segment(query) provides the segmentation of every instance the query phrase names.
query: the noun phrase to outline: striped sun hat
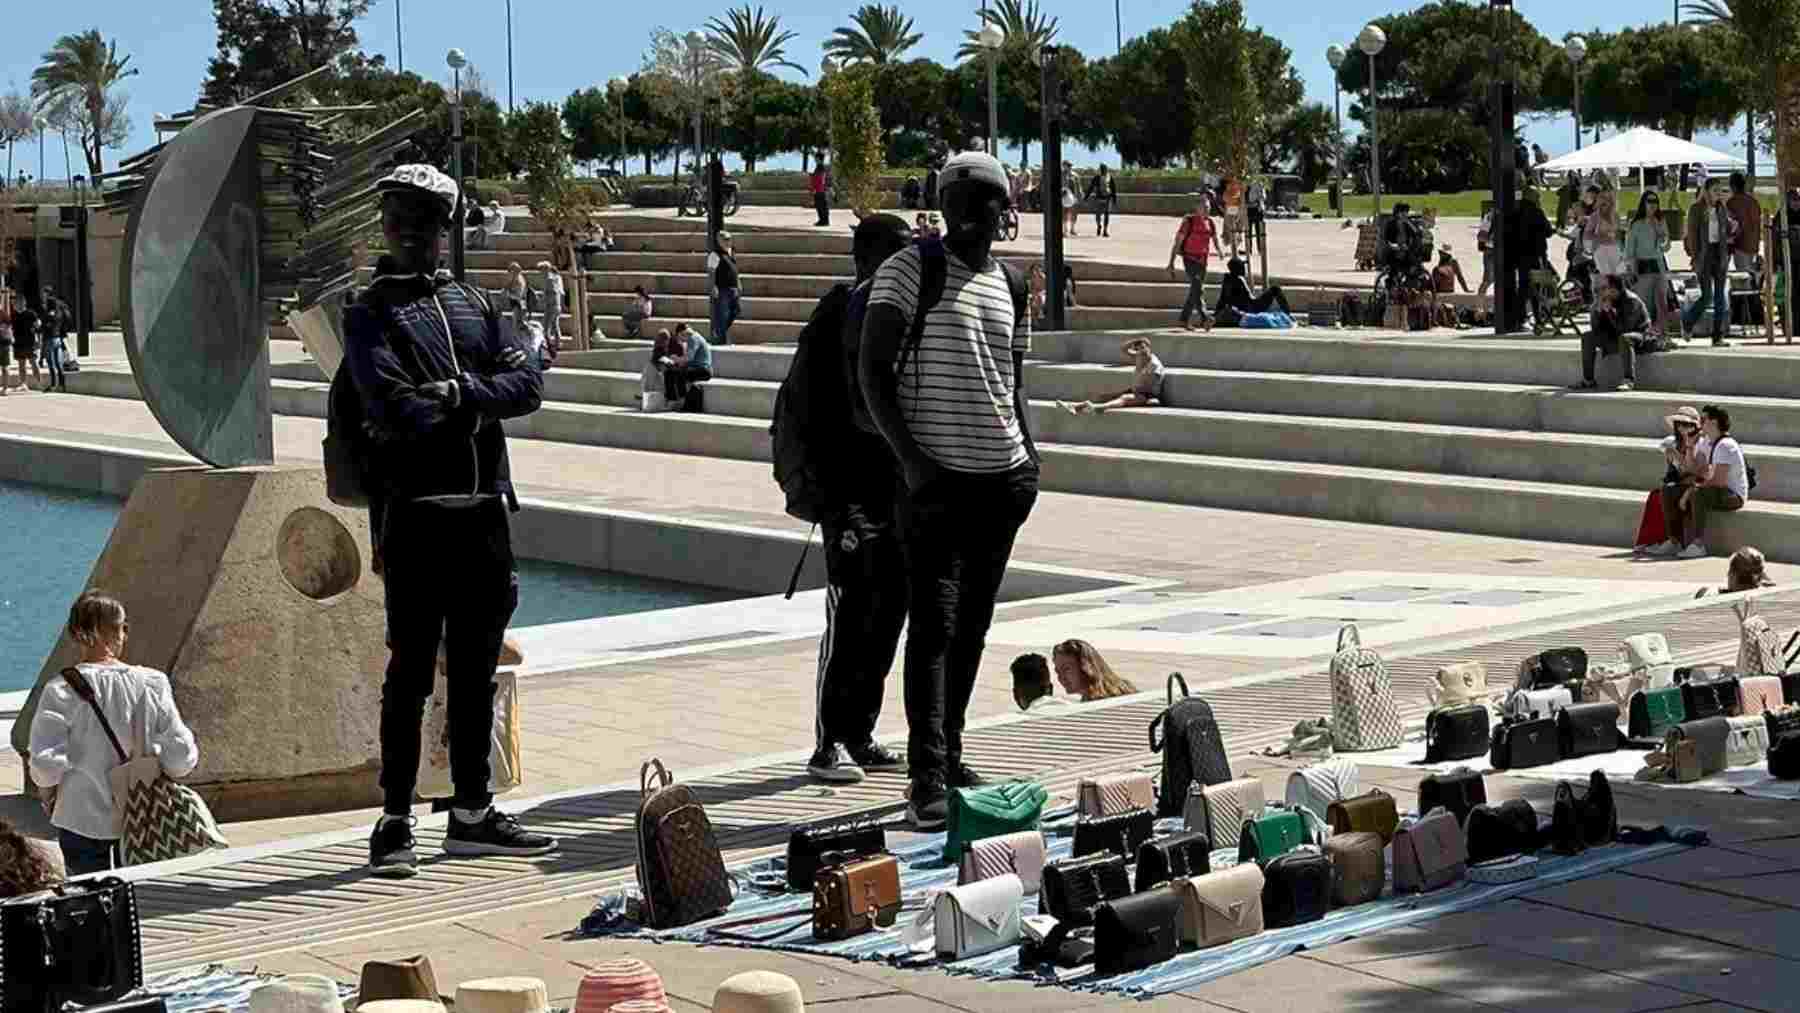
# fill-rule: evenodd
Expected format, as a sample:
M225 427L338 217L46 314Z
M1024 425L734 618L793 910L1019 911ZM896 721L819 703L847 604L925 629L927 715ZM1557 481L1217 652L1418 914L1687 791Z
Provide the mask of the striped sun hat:
M574 1013L607 1013L620 1003L632 1000L644 1000L656 1003L666 1003L666 994L660 977L650 965L639 959L627 958L599 963L584 977L579 985Z
M635 999L618 1003L612 1006L607 1013L673 1013L671 1007L661 1000L649 1000Z

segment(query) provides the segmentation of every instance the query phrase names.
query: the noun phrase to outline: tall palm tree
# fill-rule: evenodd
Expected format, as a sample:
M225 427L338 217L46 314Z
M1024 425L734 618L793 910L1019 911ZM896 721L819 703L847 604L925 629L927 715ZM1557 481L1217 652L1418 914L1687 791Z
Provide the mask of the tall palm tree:
M897 6L865 4L851 17L852 25L835 29L834 36L822 45L827 54L845 64L861 62L883 64L894 61L922 39L922 34L913 32L914 20L902 14Z
M1004 37L1004 47L1018 47L1032 53L1053 41L1059 32L1059 18L1043 16L1037 0L995 0L993 5L985 8L980 14L982 20L996 27ZM958 48L957 59L964 60L982 55L987 51L979 44L977 31L964 31L965 40Z
M762 7L752 10L747 2L740 8L729 9L724 19L715 16L707 22L708 47L727 67L738 75L744 90L743 99L752 147L755 139L755 107L754 84L756 74L775 67L785 67L806 74L806 69L785 58L785 45L797 37L797 32L781 30L779 14L765 18ZM744 152L746 170L753 171L755 167L754 150Z
M78 95L86 111L88 127L83 131L82 146L92 175L103 173L102 149L108 112L108 93L118 82L139 72L129 67L130 57L118 58L115 43L108 43L97 28L86 32L60 37L52 49L44 54L42 63L32 74L32 93L41 111L60 99Z

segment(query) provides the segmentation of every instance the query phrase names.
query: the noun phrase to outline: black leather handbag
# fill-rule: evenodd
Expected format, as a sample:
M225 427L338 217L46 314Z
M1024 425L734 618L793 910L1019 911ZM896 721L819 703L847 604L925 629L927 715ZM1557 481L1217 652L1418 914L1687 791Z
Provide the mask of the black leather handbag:
M1768 732L1768 737L1771 744L1783 734L1800 733L1800 707L1786 707L1781 709L1767 711L1763 713Z
M1489 713L1486 706L1478 703L1464 706L1435 709L1428 716L1426 724L1426 762L1439 762L1466 759L1482 755L1489 745Z
M1149 840L1140 845L1136 853L1135 890L1140 893L1174 879L1203 875L1210 871L1210 842L1204 832L1192 831Z
M1732 716L1738 708L1738 679L1735 676L1700 682L1691 680L1681 685L1684 712L1689 721L1718 717Z
M1465 825L1468 861L1472 864L1535 852L1541 845L1535 810L1526 799L1513 799L1496 806L1480 805L1469 812Z
M1790 732L1773 739L1767 754L1767 764L1770 775L1778 779L1791 780L1800 779L1800 732Z
M1573 704L1558 711L1556 717L1559 751L1562 758L1573 758L1615 751L1619 748L1619 735L1618 728L1619 706L1612 702Z
M1113 975L1146 968L1175 956L1180 946L1180 921L1183 901L1180 892L1164 888L1134 894L1103 903L1096 910L1094 918L1094 969L1098 975Z
M1332 890L1332 865L1328 856L1312 851L1293 851L1275 858L1264 866L1264 885L1262 893L1264 925L1269 929L1309 923L1322 919L1329 909Z
M4 960L4 975L0 982L0 1008L9 1013L53 1013L69 1002L85 1007L116 1001L143 985L143 972L137 905L132 884L114 876L62 884L51 890L9 899L0 906L0 951Z
M864 857L886 852L885 830L881 824L858 822L796 827L791 833L787 848L786 867L787 882L790 890L811 893L818 870L825 864L820 858L828 854Z
M1790 705L1800 705L1800 673L1781 675L1784 702Z
M1111 816L1078 820L1073 836L1072 855L1077 858L1107 850L1127 861L1134 859L1138 848L1152 836L1155 816L1151 809L1137 809Z
M1523 689L1544 689L1557 687L1574 680L1585 679L1588 668L1588 657L1584 649L1577 647L1565 647L1545 651L1528 658L1524 664L1522 674Z
M1566 854L1574 854L1586 849L1611 843L1617 837L1618 827L1616 805L1610 785L1602 771L1592 771L1587 787L1582 788L1571 782L1559 782L1555 794L1549 843L1556 851Z
M1487 801L1484 777L1470 767L1458 767L1446 773L1428 775L1421 780L1418 791L1418 810L1424 814L1442 806L1453 814L1460 825L1465 822L1470 812Z
M1691 682L1705 682L1735 676L1735 668L1729 665L1708 663L1673 668L1673 680L1678 686Z
M1040 910L1073 927L1092 925L1096 909L1101 903L1130 895L1131 888L1125 860L1117 855L1110 854L1053 861L1044 868L1040 894Z
M1496 770L1517 769L1554 763L1561 758L1555 718L1545 717L1506 721L1493 730L1490 751L1490 765Z

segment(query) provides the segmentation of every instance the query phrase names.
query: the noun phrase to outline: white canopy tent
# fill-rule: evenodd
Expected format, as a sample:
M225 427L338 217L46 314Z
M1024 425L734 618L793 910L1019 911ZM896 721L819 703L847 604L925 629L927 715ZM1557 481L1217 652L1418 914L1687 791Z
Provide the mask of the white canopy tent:
M1637 127L1598 143L1551 160L1536 168L1553 172L1602 169L1625 170L1699 163L1710 168L1740 168L1746 164L1744 160L1646 127Z

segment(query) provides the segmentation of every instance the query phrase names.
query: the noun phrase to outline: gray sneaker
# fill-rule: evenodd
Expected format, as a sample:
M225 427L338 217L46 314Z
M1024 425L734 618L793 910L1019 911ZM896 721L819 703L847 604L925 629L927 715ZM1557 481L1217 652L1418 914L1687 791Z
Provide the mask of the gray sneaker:
M851 759L847 751L841 746L834 744L816 749L806 769L816 779L830 783L855 783L863 781L866 777L864 770Z

